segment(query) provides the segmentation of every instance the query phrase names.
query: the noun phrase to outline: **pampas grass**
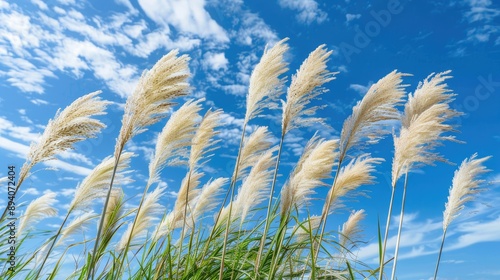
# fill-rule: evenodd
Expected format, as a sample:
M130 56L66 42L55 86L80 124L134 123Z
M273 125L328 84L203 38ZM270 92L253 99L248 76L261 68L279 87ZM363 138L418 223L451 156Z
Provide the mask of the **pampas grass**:
M115 146L114 157L117 165L126 143L136 135L145 131L147 127L160 121L166 114L171 107L175 98L181 97L187 94L189 87L187 83L189 76L188 62L189 58L186 54L178 57L178 50L173 50L164 56L148 71L144 71L134 91L128 98L125 105L121 128ZM95 253L99 247L99 241L104 223L107 207L110 198L113 185L113 179L112 177L108 190L102 212L100 222L94 247L94 253L91 259L90 269L88 271L87 280L94 276Z
M134 91L128 98L125 106L121 129L115 147L115 157L119 155L123 149L125 145L132 137L145 131L147 127L158 122L164 117L171 107L175 98L185 96L188 92L189 87L187 83L189 76L189 70L188 65L189 57L186 55L178 56L178 50L173 50L164 56L149 70L144 71Z
M439 146L443 140L455 140L455 136L445 136L444 133L453 131L453 125L444 123L448 120L461 114L450 108L450 104L454 99L455 94L451 94L444 81L452 77L447 75L451 71L446 71L435 75L432 74L419 84L414 93L409 95L407 103L405 105L404 114L402 118L402 125L399 136L394 136L394 145L395 149L392 170L392 185L395 186L396 182L401 176L409 171L417 164L422 164L431 165L436 161L447 161L434 151L435 147Z
M229 211L230 205L224 208L224 209L219 220L222 221L233 220L237 218L240 220L240 225L242 224L250 210L252 208L261 203L265 199L268 188L271 181L272 172L271 168L275 158L273 155L274 149L270 149L260 155L259 159L252 168L248 176L244 179L241 187L235 200L231 202L233 210L232 213Z
M196 101L192 100L189 100L174 113L164 127L158 137L156 144L154 156L149 165L149 177L147 187L158 180L160 171L167 165L180 164L186 161L189 157L187 149L191 143L197 129L201 116L198 114L201 109L200 103L204 100L202 99Z
M487 160L492 157L490 156L476 159L477 154L473 154L470 158L463 161L458 170L455 171L451 186L449 190L448 200L445 204L445 209L443 213L443 232L442 239L435 271L434 275L434 279L436 279L438 271L441 256L448 227L453 220L458 217L461 211L465 208L466 203L474 200L476 194L481 191L480 186L486 181L479 179L481 175L490 171L482 164Z
M393 268L392 277L394 279L399 249L399 243L404 215L404 206L406 198L406 190L408 173L411 169L421 165L433 165L435 161L440 161L444 162L448 161L433 150L445 140L456 141L454 136L448 136L443 134L453 131L454 127L446 122L452 118L460 115L460 113L452 109L449 104L453 101L454 94L447 88L447 84L443 82L452 77L447 75L451 71L446 71L441 73L429 75L424 81L420 83L414 93L409 95L407 103L405 105L404 114L402 118L402 126L398 136L394 136L394 157L392 165L392 190L385 231L380 266L379 280L382 279L384 264L385 251L388 234L396 184L399 178L405 174L405 182L403 188L403 196Z
M53 192L48 192L40 197L32 201L27 207L20 219L17 231L19 237L25 234L25 228L32 227L36 223L45 218L50 217L56 216L58 211L53 205L57 202L56 198L57 194Z
M199 166L207 163L207 157L211 156L209 153L213 152L216 148L216 145L221 141L213 139L217 134L216 128L222 124L220 119L223 112L222 110L218 110L214 111L209 110L204 116L192 140L191 147L189 155L188 165L190 170L195 170Z
M98 260L109 242L116 232L120 227L124 223L120 223L124 210L124 194L123 189L119 188L113 188L108 205L106 211L106 216L104 221L103 236L101 246L99 250Z
M265 49L260 61L255 67L250 77L249 87L246 102L245 124L254 117L262 112L266 108L274 108L278 106L275 103L282 93L286 78L281 77L281 75L288 71L287 64L284 60L284 55L289 49L288 45L284 42L288 41L288 37L276 43L271 49Z
M116 247L117 251L122 251L131 244L132 244L132 240L136 239L145 234L147 229L152 225L155 217L154 215L162 212L162 207L159 203L159 199L163 194L165 188L159 187L153 191L145 196L144 201L142 205L141 211L137 211L137 218L135 223L130 223L126 230Z
M409 75L394 71L390 73L371 86L361 101L354 106L352 114L344 121L339 142L339 155L337 172L333 184L322 212L322 224L317 253L318 255L322 239L327 218L334 199L334 192L340 192L343 190L335 190L337 178L340 173L340 169L347 154L351 147L357 147L361 149L365 147L361 141L371 144L378 142L382 135L388 133L387 122L398 120L400 116L399 111L395 108L403 101L406 85L402 84L402 77Z
M363 231L362 230L359 225L359 222L364 219L366 215L364 210L363 209L356 211L352 211L347 220L342 226L339 232L339 243L341 252L348 249L350 243L353 247L355 244L355 240L359 240L360 238L359 234Z
M298 224L294 227L293 232L295 232L294 237L295 237L297 242L300 243L307 241L309 239L313 232L315 230L319 227L320 223L320 216L311 216L306 220L302 223Z
M260 126L255 129L245 140L241 150L240 157L239 169L238 174L232 175L236 178L245 177L247 174L246 170L252 167L259 160L262 153L270 148L273 143L272 138L272 134L269 132L268 127L264 127Z
M223 144L222 110L203 110L204 99L187 99L175 110L171 110L176 98L185 96L189 90L187 57L172 51L142 75L136 88L127 100L114 154L100 162L77 187L58 230L49 227L44 231L27 231L29 227L40 219L55 214L55 194L47 194L32 202L21 217L16 252L19 256L14 274L4 268L0 275L2 279L29 279L65 277L66 259L74 256L75 268L69 278L128 279L239 279L358 278L371 279L383 275L383 265L372 269L359 260L352 250L362 242L360 222L365 216L364 210L353 211L345 223L337 227L326 220L337 209L348 209L347 197L363 193L359 187L375 183L375 171L383 159L364 152L365 148L393 130L395 150L391 171L391 212L395 186L401 177L405 177L402 211L403 218L408 173L418 167L448 160L437 152L437 147L450 140L457 141L450 133L456 129L448 121L459 114L451 106L454 96L445 83L450 71L429 75L409 97L402 115L398 110L405 96L404 74L394 70L373 85L344 122L338 139L326 139L310 129L313 124L325 124L325 118L315 113L325 106L318 102L321 96L329 90L323 87L338 73L329 72L327 65L332 53L323 44L311 52L291 79L280 115L282 126L266 126L248 125L254 118L275 108L285 86L287 66L284 57L288 48L284 39L271 48L267 48L251 75L238 150L230 178L220 178L208 164L216 150L223 146L218 165L231 166L220 158L230 158L231 147ZM27 159L23 174L28 174L32 166L70 148L78 141L95 136L104 126L92 116L102 114L107 102L99 100L97 91L76 101L50 121L45 133L49 135L62 128L61 138L42 136ZM443 217L443 238L436 268L436 275L447 230L467 202L471 201L484 182L478 177L488 171L482 164L490 157L478 158L474 155L464 161L455 174ZM129 168L133 154L125 151L127 142L161 120L173 111L157 137L149 136L156 144L145 176L138 174L133 176L144 184L136 186L129 185L131 173ZM293 139L295 147L301 142L297 140L312 134L294 168L290 163L291 151L284 143L285 137L296 129ZM94 218L95 202L105 198L99 222ZM131 207L128 192L138 188L143 191ZM88 226L99 224L95 241L86 232ZM163 202L163 193L176 197L172 205ZM326 195L317 195L318 187L326 186L330 186ZM26 244L38 244L34 254L29 253ZM321 216L315 216L317 209L318 202L322 204ZM5 248L9 237L2 237L0 243ZM74 119L74 123L63 122L59 119ZM282 151L287 163L280 163ZM336 171L332 182L332 169L336 164ZM74 117L77 111L86 117ZM275 186L281 195L275 198ZM307 127L307 134L297 130ZM93 242L94 251L87 247ZM123 185L124 189L112 186Z
M113 157L107 157L90 172L76 189L74 197L70 204L66 215L51 243L46 249L46 253L40 269L38 271L37 277L41 272L46 261L53 249L57 244L58 239L61 235L61 239L62 239L64 231L63 229L70 215L76 210L86 210L93 205L91 204L94 202L105 197L106 192L105 192L110 180L114 175L118 185L131 181L127 176L128 171L124 171L130 166L130 158L135 154L127 152L122 155L116 167L115 165L115 161ZM71 228L69 225L67 228Z
M317 123L323 123L323 118L313 117L317 109L321 106L313 106L307 109L306 106L308 105L321 94L328 91L320 87L324 84L334 79L337 72L333 73L328 71L326 64L333 51L326 51L325 45L320 45L317 49L310 53L308 57L302 64L295 75L293 75L290 87L288 88L286 101L282 101L283 112L282 115L282 135L293 129L311 125Z
M325 124L323 118L315 117L316 110L324 106L318 106L306 107L315 99L319 99L319 95L328 91L321 86L334 79L335 73L329 72L326 65L332 52L326 50L325 45L321 45L315 49L301 65L296 74L292 76L292 80L290 86L288 87L286 101L282 101L282 125L280 141L278 148L278 153L271 188L269 194L265 226L259 249L255 270L258 275L259 269L260 261L270 224L270 219L273 197L275 190L277 175L281 158L283 143L286 134L292 129L309 126L315 123Z
M288 181L281 190L281 218L284 220L294 205L298 210L310 200L310 195L314 193L314 188L326 185L322 180L326 179L330 177L334 161L337 155L336 151L338 143L335 139L326 141L316 135L311 138L306 146L302 155L299 160Z
M182 220L190 213L185 211L187 205L188 211L193 208L189 205L191 205L198 196L201 190L196 189L200 182L200 178L204 175L203 173L193 172L190 177L188 173L182 181L173 209L169 214L164 217L160 223L155 231L154 238L156 240L169 234L173 229L178 228L182 226ZM186 195L188 199L186 203ZM188 184L190 187L188 190Z
M201 191L195 200L191 215L192 215L192 219L188 219L188 222L192 220L194 222L205 213L209 212L214 209L217 205L217 196L222 190L222 186L226 184L230 180L227 178L218 178L208 182L201 189Z
M98 96L102 91L97 91L78 98L63 110L58 110L54 118L49 121L43 133L37 141L31 144L28 152L26 161L23 165L20 171L16 188L16 193L18 191L23 182L28 177L32 167L39 163L54 159L57 154L72 149L75 144L86 139L95 137L105 126L103 123L92 117L105 114L105 110L109 102L101 100L102 99ZM7 206L4 212L0 220L4 220L7 209Z
M97 201L104 198L115 167L115 161L113 157L109 156L104 159L90 172L76 189L74 197L69 206L68 215L73 211L89 207ZM129 177L130 171L126 171L130 166L130 161L134 154L130 152L125 152L121 156L114 175L117 186L132 181Z
M341 133L339 147L340 151L339 162L341 162L350 148L355 146L363 148L362 141L366 141L369 143L374 143L378 141L382 135L391 131L387 129L383 129L384 122L399 120L400 115L398 111L395 107L401 104L404 98L406 85L402 85L402 77L408 75L395 71L390 73L371 86L361 101L354 106L352 114L346 119L343 125Z
M333 210L342 206L341 199L361 186L364 185L374 184L375 177L371 174L375 171L375 166L384 161L382 158L373 158L368 154L363 154L352 160L344 167L341 168L334 186L330 190L327 195L327 198L322 213L327 213L324 215L329 215Z

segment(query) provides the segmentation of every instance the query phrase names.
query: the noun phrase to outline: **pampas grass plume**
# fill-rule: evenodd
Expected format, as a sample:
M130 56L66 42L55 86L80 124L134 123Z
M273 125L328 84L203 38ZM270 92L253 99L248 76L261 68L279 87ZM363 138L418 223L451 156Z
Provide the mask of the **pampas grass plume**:
M55 155L73 148L74 144L88 138L95 138L98 133L106 126L103 123L91 117L105 114L105 110L109 102L101 100L99 95L102 91L97 91L78 98L63 110L57 112L54 118L49 121L43 133L37 142L31 144L27 157L27 161L22 167L20 174L20 182L18 182L18 188L24 178L28 175L29 171L35 164L49 160L54 159Z
M255 67L251 75L249 85L249 89L246 101L246 106L245 123L261 112L265 108L272 108L276 107L275 101L278 99L282 92L286 78L280 78L281 75L288 71L287 64L284 60L284 55L289 47L285 43L289 38L285 38L277 43L270 49L265 49L260 61Z
M100 199L105 197L113 172L115 161L113 157L109 156L102 160L102 162L96 166L77 188L75 192L75 195L69 207L70 211L87 207L91 205L96 199ZM121 155L120 160L117 166L115 177L115 184L119 185L131 181L131 179L126 176L129 172L124 171L130 166L130 159L135 155L129 151Z
M394 120L399 120L400 116L399 112L395 107L401 104L405 94L404 88L407 86L402 84L402 76L409 75L398 72L395 70L381 79L376 83L372 85L361 101L354 106L352 114L346 119L343 125L340 138L340 158L343 159L346 153L351 147L360 145L364 139L368 139L370 143L377 142L381 135L390 132L386 129L382 129L383 122Z
M242 185L238 191L236 198L231 203L233 204L231 220L238 216L240 219L240 223L242 223L252 207L254 207L265 200L266 196L273 172L271 168L273 165L275 157L273 155L274 149L270 149L267 151L262 153L248 175L243 181ZM230 204L223 209L219 222L228 219Z
M294 237L295 237L297 242L300 243L304 242L309 240L311 235L313 231L317 230L317 228L319 228L321 220L321 216L312 215L309 219L308 219L301 223L294 226L294 230L293 231L295 232Z
M392 185L394 186L399 178L417 164L422 164L431 165L436 161L441 161L446 162L446 159L434 152L434 148L439 145L442 141L447 140L456 141L454 136L444 136L443 133L453 130L453 125L444 123L453 117L461 114L450 108L449 103L453 100L454 94L446 94L450 91L444 81L452 76L445 76L451 71L446 71L435 75L431 74L424 82L419 84L413 95L411 93L405 107L405 112L402 121L402 125L399 136L394 136L394 144L395 150L392 168Z
M91 212L87 212L82 214L77 217L67 226L61 231L60 237L55 245L56 247L63 243L69 236L80 230L82 230L90 223L92 219L96 218L97 216L92 210Z
M330 140L326 141L315 135L310 140L306 146L303 153L298 162L296 167L292 173L290 178L281 191L281 216L284 217L291 209L295 204L298 209L305 204L310 198L309 196L314 193L313 189L319 186L326 185L321 181L330 177L335 158L337 157L337 152L335 152L338 146L338 140Z
M57 215L57 209L53 206L57 201L55 198L57 194L53 192L48 192L40 197L32 201L27 207L20 219L19 224L17 231L18 236L24 235L24 229L29 226L33 226L37 222L47 217L52 217Z
M197 220L200 217L205 213L210 211L216 207L217 203L216 199L221 190L223 185L227 184L229 180L228 178L217 178L217 179L210 181L203 186L199 194L194 203L194 206L192 210L192 214L193 220Z
M368 154L364 154L352 160L345 166L341 168L334 186L330 190L327 196L327 201L323 210L329 209L329 211L342 206L338 204L339 199L345 196L349 193L355 190L362 185L373 184L375 178L372 174L375 170L375 166L385 160L381 158L373 158ZM327 203L331 206L327 208Z
M190 170L194 170L199 165L205 163L199 161L209 156L208 153L216 149L214 146L221 140L215 140L213 139L217 133L215 129L221 125L220 119L223 112L222 110L218 110L214 111L209 110L205 115L202 120L192 140L192 141L188 163Z
M126 245L131 243L135 238L139 237L144 234L147 229L152 225L155 217L154 215L161 212L163 208L158 202L163 193L166 188L158 187L156 189L146 195L144 202L141 209L137 215L137 222L133 224L129 224L125 232L116 247L117 250L120 251L124 250Z
M443 228L445 232L449 225L455 218L459 216L460 211L464 209L464 204L474 199L476 194L481 191L478 187L485 182L477 177L481 175L490 171L482 164L487 160L492 157L490 156L476 159L477 154L473 154L470 158L463 161L458 170L455 171L451 186L449 192L448 201L445 205L445 210L443 213Z
M164 117L172 105L173 99L187 95L189 87L187 81L189 74L188 62L190 58L186 55L178 56L178 50L173 50L164 56L149 70L144 71L134 91L128 98L125 105L121 129L117 141L115 149L115 156L118 156L124 146L132 137L145 131L148 126L156 123Z
M272 134L269 132L267 127L257 127L250 136L245 139L240 155L241 161L240 159L239 174L237 174L241 176L245 176L245 170L250 167L255 165L255 164L259 159L261 155L264 151L269 149L273 143L272 140Z
M354 240L359 240L359 234L362 230L359 226L359 222L365 218L365 212L362 208L361 210L351 212L349 216L347 221L343 224L341 229L339 233L339 245L341 246L341 250L348 249L347 246L348 243L354 243Z
M178 164L182 163L182 160L188 159L188 153L187 148L191 143L197 129L201 117L199 114L201 107L200 103L205 99L200 99L198 100L189 100L176 111L172 115L158 136L156 144L154 156L149 165L149 175L148 186L152 184L158 180L160 171L167 165Z
M168 215L164 216L160 223L156 228L154 232L153 239L156 240L167 235L171 231L176 228L182 227L184 217L187 217L192 208L192 205L195 199L196 200L200 193L200 190L197 188L200 183L200 179L205 174L197 172L192 172L191 174L187 173L182 181L173 209ZM185 213L186 203L187 202L188 213ZM189 199L186 200L186 194Z
M329 72L326 65L332 52L327 50L324 45L320 45L317 49L310 53L308 57L302 64L296 74L292 78L291 84L287 92L287 100L282 102L283 106L282 123L282 131L283 135L292 129L310 125L316 123L324 123L322 118L311 117L320 106L315 106L308 109L304 109L312 100L316 98L322 93L328 91L320 88L322 85L334 79L334 75L338 73Z

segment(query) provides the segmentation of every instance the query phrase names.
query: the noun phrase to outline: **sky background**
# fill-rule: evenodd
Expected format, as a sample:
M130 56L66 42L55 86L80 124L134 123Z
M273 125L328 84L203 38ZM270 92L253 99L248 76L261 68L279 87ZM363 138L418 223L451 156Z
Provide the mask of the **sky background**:
M321 136L331 139L337 138L343 122L371 85L394 69L413 75L403 78L409 93L431 73L452 70L453 78L447 81L449 86L457 95L452 107L466 114L454 121L460 131L456 136L466 144L448 143L437 150L455 164L477 152L480 157L492 155L485 165L492 170L485 178L492 182L474 203L469 203L461 216L450 225L440 268L440 279L499 279L500 275L498 252L500 248L500 152L500 4L487 0L440 1L356 1L274 0L270 1L206 0L179 1L174 0L56 1L26 0L17 2L0 0L0 159L0 175L6 175L8 165L22 166L31 141L35 141L58 108L63 108L82 95L102 89L102 97L113 102L108 108L108 114L100 119L109 126L96 138L77 144L75 150L61 154L58 159L35 167L39 171L23 184L18 200L29 202L47 191L57 192L61 217L65 213L76 186L93 167L113 152L114 140L118 135L123 105L143 70L149 68L162 56L175 48L191 57L190 66L192 91L189 98L205 98L204 111L211 107L224 109L223 124L220 130L221 149L205 169L204 182L211 177L229 176L232 172L244 114L245 95L253 66L258 62L266 44L272 44L288 36L290 49L286 56L290 69L287 76L292 75L311 51L322 44L334 52L328 65L331 71L340 71L336 79L325 86L330 90L320 102L327 105L320 113L331 127L316 126L292 132L286 137L280 183L286 177L308 139L319 129ZM398 265L398 279L429 279L433 274L442 232L442 216L455 166L440 163L433 167L424 167L410 174L404 228ZM371 197L345 201L346 207L329 218L329 229L335 229L344 222L351 210L365 209L368 217L362 222L364 242L356 251L359 259L375 267L377 263L377 219L384 225L390 196L390 168L393 149L391 136L368 149L373 155L387 160L377 167L377 184L363 187ZM165 120L134 139L125 149L138 153L132 162L134 183L124 186L130 206L136 205L146 178L146 168L154 148L154 141ZM185 168L164 170L161 184L167 187L163 203L167 210L171 208ZM251 122L250 129L267 124L277 138L280 128L280 111L270 111L264 116ZM399 213L402 181L397 188L394 214ZM313 214L320 214L322 201L317 201L310 209ZM43 225L55 226L62 221L55 217ZM0 203L6 203L6 188L1 188ZM395 242L391 238L387 254L392 254ZM314 197L321 199L327 193L324 188ZM57 167L59 171L41 170L47 167ZM390 235L394 237L396 225L394 221Z

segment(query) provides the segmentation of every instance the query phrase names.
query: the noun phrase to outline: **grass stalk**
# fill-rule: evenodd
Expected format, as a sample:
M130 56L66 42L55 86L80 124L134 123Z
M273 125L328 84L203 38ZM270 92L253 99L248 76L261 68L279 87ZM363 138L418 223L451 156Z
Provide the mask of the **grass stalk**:
M259 249L256 260L255 267L255 271L257 278L259 275L260 263L265 243L269 229L271 221L270 217L272 206L272 200L276 183L279 166L281 155L283 143L285 134L282 132L278 149L278 153L275 167L273 177L273 179L270 191L267 210L265 221L265 225L264 229L260 243Z
M230 187L227 191L231 193L231 200L230 198L228 217L225 230L224 237L223 247L222 252L220 269L219 273L219 280L223 280L224 263L227 246L227 240L229 233L229 228L231 223L232 205L231 201L234 201L235 187L238 176L241 151L242 150L247 123L246 121L243 125L239 148L238 150L238 154L234 171L233 176ZM225 201L224 201L219 212L213 228L212 232L214 232L221 214L224 207ZM227 199L227 194L226 197Z
M319 230L321 229L321 233L320 233L318 242L317 249L315 252L313 249L312 261L313 267L314 267L319 254L319 251L321 247L321 243L323 239L325 229L327 220L328 214L330 210L332 199L332 197L328 196L326 202L326 204L322 212L321 218L320 219L320 223L316 233L315 236L317 235ZM332 189L335 188L335 184L337 180L338 176L340 172L342 160L343 160L343 156L341 155L339 159L339 161L337 169L332 186ZM312 243L311 247L314 247L314 243ZM311 276L313 276L312 273Z
M121 154L123 150L123 146L121 144L118 150L118 152L115 156L115 163L111 178L110 184L105 201L103 208L99 225L97 233L94 247L92 255L89 266L88 273L86 278L87 280L91 278L94 279L95 272L97 264L97 260L96 258L100 239L104 225L105 218L106 212L111 195L114 180L119 163Z
M190 168L187 181L187 189L185 199L184 211L183 218L183 224L181 229L181 233L179 249L179 256L177 260L177 267L180 267L181 255L182 255L183 241L184 239L186 222L189 200L190 185L191 179L192 171ZM194 226L194 221L193 224Z
M117 275L119 276L121 274L121 270L123 266L123 264L126 260L126 258L130 244L131 240L133 236L135 224L137 223L137 220L140 212L142 208L143 203L149 188L149 183L144 189L143 196L142 194L141 200L137 209L137 211L132 224L132 228L128 237L126 245L123 252L123 256L121 260L118 265ZM106 204L105 207L107 207Z
M61 232L63 227L67 221L70 212L69 211L62 223L53 239L52 243L49 248L46 254L38 271L35 276L35 279L38 279L40 274L41 273L46 262L50 254L56 243L57 239L59 236Z
M392 186L390 202L387 217L385 230L383 242L381 249L380 257L379 270L379 275L378 280L382 280L384 267L384 263L386 248L390 223L392 212L393 205L395 194L395 186L396 185Z
M398 229L397 239L394 258L394 262L391 275L391 280L394 280L395 276L397 262L399 250L400 241L404 214L404 210L406 198L406 194L408 177L408 172L405 172L405 178L403 190L402 205L401 207L400 218Z
M435 280L437 279L437 275L439 267L441 257L444 244L447 231L447 229L445 229L443 233L442 239L439 252L435 270L434 277L433 279Z

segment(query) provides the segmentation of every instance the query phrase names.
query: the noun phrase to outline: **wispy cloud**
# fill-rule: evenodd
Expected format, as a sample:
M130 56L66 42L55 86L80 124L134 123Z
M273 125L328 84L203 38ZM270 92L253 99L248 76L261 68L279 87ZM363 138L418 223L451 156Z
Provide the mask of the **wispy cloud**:
M281 7L293 10L299 13L295 16L300 23L309 24L314 22L318 23L322 23L328 19L328 15L318 7L318 3L313 0L279 0L278 2Z
M476 201L480 201L466 206L465 214L458 217L450 227L448 231L446 243L443 251L452 251L465 248L479 243L490 242L500 242L500 211L494 205L500 204L500 197L497 196L499 189L498 182L495 186L481 194ZM417 213L407 213L404 220L400 246L400 255L399 259L409 259L438 253L443 230L442 217L438 217L433 219L423 218ZM374 242L360 248L357 257L370 263L378 263L378 243ZM394 250L396 242L396 225L399 220L399 216L394 216L387 247L387 252L391 257Z
M171 26L175 27L180 33L188 33L196 35L202 38L212 38L219 42L228 42L229 40L225 30L212 18L205 8L205 0L182 1L162 0L138 0L141 7L145 12L147 16L158 24L166 27Z

